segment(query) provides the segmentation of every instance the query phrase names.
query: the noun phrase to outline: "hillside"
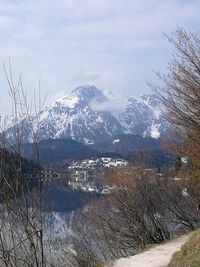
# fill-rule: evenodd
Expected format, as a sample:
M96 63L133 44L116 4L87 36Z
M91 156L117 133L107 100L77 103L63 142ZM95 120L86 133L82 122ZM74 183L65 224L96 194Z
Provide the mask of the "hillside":
M158 168L164 166L168 166L174 164L174 158L163 150L162 146L159 139L155 139L150 137L143 137L139 135L127 134L118 135L113 137L108 138L105 140L100 140L94 144L88 145L89 147L101 152L105 152L116 153L136 163L137 157L139 152L143 152L147 156L148 154L148 167L156 167Z
M94 148L100 151L107 151L119 153L124 155L128 155L132 153L134 152L132 151L145 150L152 150L150 151L162 150L161 145L159 140L149 137L143 137L139 135L129 134L120 134L122 135L117 135L113 137L109 137L109 138L103 140L99 140L94 144L90 144L88 145L89 147Z
M198 230L193 233L185 244L181 247L180 251L177 252L173 254L172 258L168 266L169 267L199 267L200 265L200 230Z
M111 157L113 158L120 157L132 160L136 157L136 154L140 151L146 151L146 153L150 153L149 166L154 167L160 167L164 165L168 165L173 162L173 158L165 153L162 149L159 140L151 138L144 138L140 136L128 135L119 136L100 141L96 144L86 145L71 139L49 139L40 141L38 145L40 159L42 164L52 165L63 164L71 160L79 160L88 158L107 157ZM27 158L32 160L36 159L36 153L35 146L31 143L22 144L22 152L23 156Z
M0 202L5 201L6 201L10 198L11 198L15 197L15 194L19 194L24 191L28 189L27 184L31 188L34 182L34 179L32 180L33 177L36 177L36 174L40 171L41 167L37 164L31 161L21 157L19 154L11 152L3 148L0 148Z
M42 163L55 164L63 161L75 159L81 159L93 157L98 157L100 154L96 151L90 148L85 145L75 141L71 139L48 139L46 140L42 140L38 145L39 156ZM27 143L22 145L22 152L23 156L27 158L32 160L36 159L36 153L35 146L31 143Z

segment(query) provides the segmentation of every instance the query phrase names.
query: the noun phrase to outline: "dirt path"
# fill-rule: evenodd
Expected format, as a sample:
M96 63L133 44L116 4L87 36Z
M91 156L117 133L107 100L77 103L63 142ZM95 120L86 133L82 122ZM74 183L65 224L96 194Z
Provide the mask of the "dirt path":
M167 266L173 253L179 250L180 250L181 246L186 242L189 237L189 235L184 235L182 236L172 240L167 243L154 247L137 255L126 258L123 258L116 261L112 264L109 266L118 267L162 267Z

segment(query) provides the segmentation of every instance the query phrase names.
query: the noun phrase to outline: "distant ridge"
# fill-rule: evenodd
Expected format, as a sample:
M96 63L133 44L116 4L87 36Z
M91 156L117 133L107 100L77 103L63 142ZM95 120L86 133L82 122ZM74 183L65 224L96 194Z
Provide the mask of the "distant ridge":
M128 135L121 135L102 141L97 144L93 144L87 145L83 144L71 139L49 139L40 141L38 145L39 152L41 163L47 165L62 165L66 164L72 160L79 160L91 158L106 157L119 158L124 158L129 159L134 158L135 153L142 150L146 151L150 151L152 156L149 160L150 166L159 167L166 164L170 163L171 158L167 156L165 152L163 152L159 141L155 139L149 138L145 138L140 136ZM27 158L32 160L36 159L36 152L32 143L22 144L22 150L23 156Z
M71 139L46 139L48 140L43 140L39 142L38 147L40 160L42 164L53 165L59 165L57 164L63 165L63 163L66 163L72 160L79 160L89 158L95 158L103 156L112 157L118 157L121 155L112 151L98 151L97 149L88 147L88 146ZM32 160L36 160L36 153L34 144L30 143L25 143L27 144L22 144L22 153L24 157L29 159Z

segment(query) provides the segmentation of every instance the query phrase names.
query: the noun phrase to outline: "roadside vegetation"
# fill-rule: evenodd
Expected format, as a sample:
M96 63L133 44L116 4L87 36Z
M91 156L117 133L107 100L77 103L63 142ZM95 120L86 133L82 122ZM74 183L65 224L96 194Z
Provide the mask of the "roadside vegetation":
M194 232L186 243L182 246L181 250L173 254L172 258L168 266L169 267L199 267L200 265L200 231L199 229Z

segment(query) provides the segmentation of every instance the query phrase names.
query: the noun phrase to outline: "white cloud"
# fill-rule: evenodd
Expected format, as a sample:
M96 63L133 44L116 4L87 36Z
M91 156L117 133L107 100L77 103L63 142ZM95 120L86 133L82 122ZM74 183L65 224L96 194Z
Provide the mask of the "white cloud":
M114 115L116 115L124 110L127 102L124 99L124 101L121 99L110 99L100 102L94 101L96 100L91 101L90 106L94 111L99 111L106 112L106 111L110 112Z

